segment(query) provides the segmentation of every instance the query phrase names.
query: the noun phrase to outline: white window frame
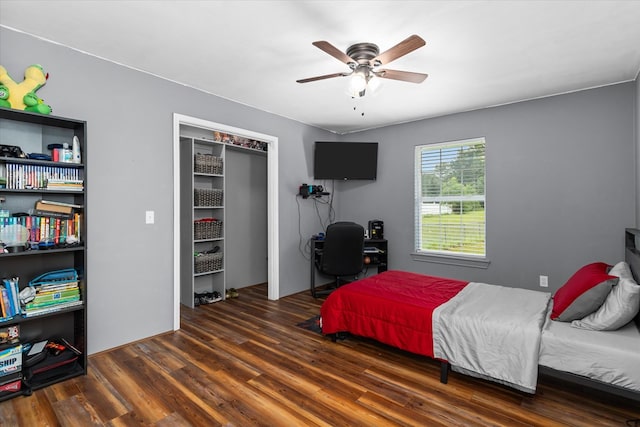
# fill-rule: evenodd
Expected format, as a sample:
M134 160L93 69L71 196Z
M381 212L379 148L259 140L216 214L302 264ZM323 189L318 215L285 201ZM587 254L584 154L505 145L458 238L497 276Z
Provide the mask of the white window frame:
M482 137L468 139L428 144L423 144L415 146L414 156L415 164L414 175L415 179L414 194L414 208L415 212L414 229L414 252L411 257L415 260L482 268L487 268L489 264L486 254L487 252L487 209L486 196L487 192L486 185L486 139ZM475 145L478 144L484 144L485 150L485 186L483 195L464 196L456 197L456 200L463 201L483 201L485 209L484 236L484 254L476 254L443 250L432 250L422 249L422 204L424 200L422 193L422 153L426 150L440 150L444 148L450 148L467 145ZM451 200L451 196L439 196L439 200Z

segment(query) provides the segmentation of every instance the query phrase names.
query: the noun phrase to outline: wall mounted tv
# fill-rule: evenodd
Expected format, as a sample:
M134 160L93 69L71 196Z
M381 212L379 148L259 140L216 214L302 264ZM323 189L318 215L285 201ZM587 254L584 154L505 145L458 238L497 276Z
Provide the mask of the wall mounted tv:
M375 180L377 176L377 166L378 142L331 142L315 141L314 164L314 178L320 180L320 179L343 180Z

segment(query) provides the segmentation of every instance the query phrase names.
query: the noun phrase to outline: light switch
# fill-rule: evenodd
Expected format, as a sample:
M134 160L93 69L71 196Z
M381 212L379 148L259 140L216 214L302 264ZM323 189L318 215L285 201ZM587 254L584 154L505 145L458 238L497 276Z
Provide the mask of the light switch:
M146 224L154 224L154 211L146 211L146 217L145 215L146 220Z

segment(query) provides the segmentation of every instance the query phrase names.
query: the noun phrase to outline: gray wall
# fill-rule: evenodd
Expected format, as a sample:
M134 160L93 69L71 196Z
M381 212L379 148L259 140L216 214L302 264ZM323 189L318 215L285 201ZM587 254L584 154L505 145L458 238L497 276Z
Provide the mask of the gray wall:
M225 158L225 264L226 288L240 288L256 284L267 282L267 157L263 155L226 149Z
M577 268L591 261L617 262L623 258L624 228L635 225L636 188L635 182L634 102L638 87L632 82L602 88L437 118L349 135L348 140L380 141L378 180L374 183L340 182L338 218L356 220L363 223L374 217L385 220L385 237L389 240L390 268L533 289L538 289L539 275L548 275L550 292L562 285ZM414 242L413 213L414 179L413 167L414 145L463 139L473 137L486 137L487 227L487 256L491 263L487 269L454 266L415 261L410 257Z
M313 140L335 138L331 133L207 94L16 32L0 27L0 62L16 80L22 77L26 67L35 63L41 64L50 75L48 83L37 93L54 108L53 115L86 120L88 124L87 176L88 268L88 350L92 353L170 330L173 326L172 153L174 112L279 137L280 229L280 295L285 296L308 287L308 264L298 250L298 212L294 196L301 181L311 180L312 171L302 159L309 159ZM302 206L302 230L314 230L315 211L311 205ZM155 210L155 225L144 225L145 210Z
M385 220L385 235L390 241L390 263L392 268L526 287L536 287L538 274L549 274L550 289L556 288L580 265L592 260L614 262L622 257L623 228L635 225L635 180L634 101L638 96L637 85L627 84L390 127L342 137L70 50L23 34L0 28L0 63L17 79L28 65L39 62L51 76L48 83L38 93L59 115L88 121L87 219L89 236L88 259L89 353L100 351L172 329L173 292L172 117L174 112L279 137L280 295L285 296L308 288L309 266L304 247L310 235L322 230L314 204L296 197L299 184L312 182L313 141L342 139L380 141L379 180L374 183L336 183L335 204L339 219L351 219L364 223L373 217ZM468 138L476 136L487 137L488 255L492 263L487 270L462 268L411 261L413 244L413 168L413 146L422 143ZM155 225L144 225L145 209L157 212ZM321 205L319 214L326 219L328 207Z
M635 228L640 227L640 156L640 71L636 78L635 83L635 127L636 149L636 219Z

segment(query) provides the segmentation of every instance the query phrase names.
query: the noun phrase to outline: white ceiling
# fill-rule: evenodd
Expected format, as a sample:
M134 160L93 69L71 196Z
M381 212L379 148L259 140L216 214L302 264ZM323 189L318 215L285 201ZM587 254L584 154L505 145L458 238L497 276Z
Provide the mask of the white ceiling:
M34 35L115 62L269 112L339 133L349 132L633 80L640 70L640 1L142 1L26 1L0 0L0 25ZM310 44L323 39L342 50L357 42L375 42L383 52L414 33L426 40L427 45L391 63L387 68L430 74L422 85L385 79L376 94L355 100L346 95L347 79L343 77L303 84L296 83L297 79L350 70L347 66Z

